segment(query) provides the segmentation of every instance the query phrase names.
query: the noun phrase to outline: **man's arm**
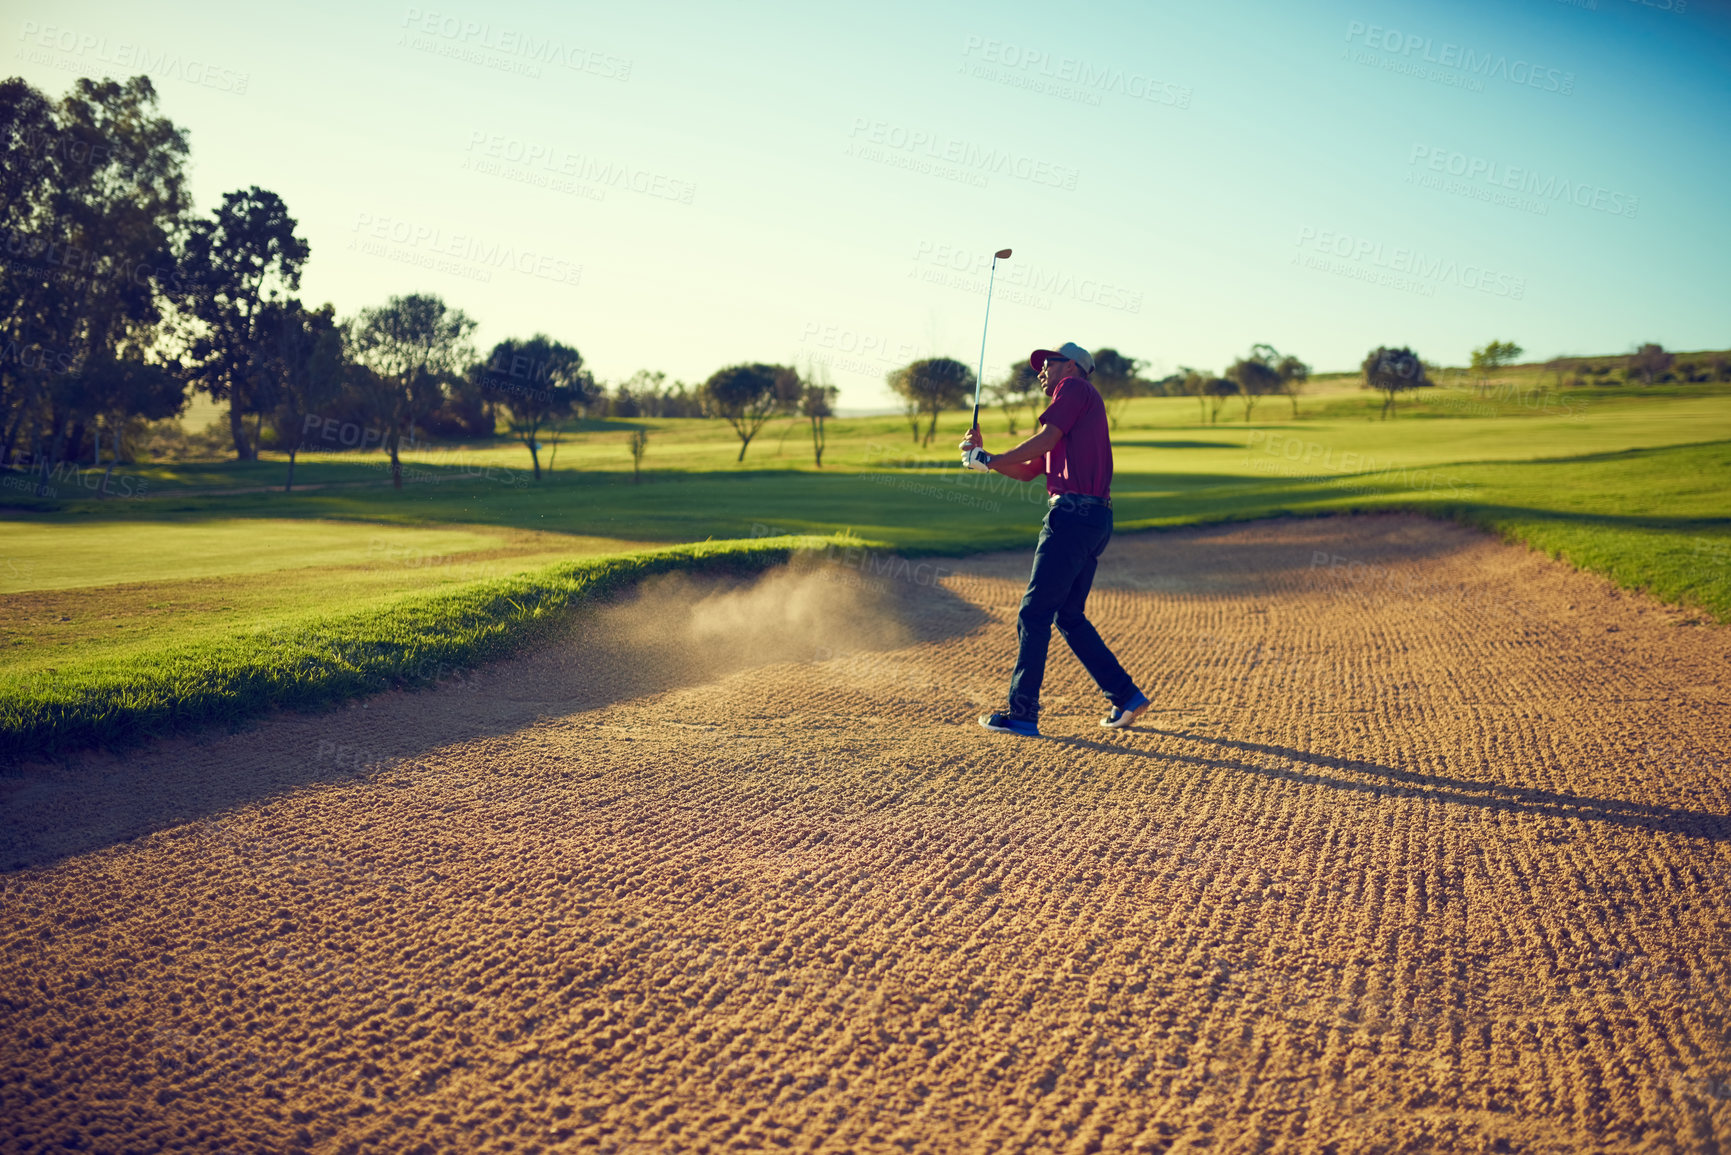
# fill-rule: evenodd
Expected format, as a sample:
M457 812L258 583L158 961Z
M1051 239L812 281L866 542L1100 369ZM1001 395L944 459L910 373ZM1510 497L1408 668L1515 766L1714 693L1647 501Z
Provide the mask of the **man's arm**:
M1044 458L1047 452L1056 445L1063 433L1055 426L1042 424L1032 436L1014 448L993 456L988 468L1018 480L1027 481L1039 476L1044 472ZM976 426L962 444L963 449L980 444L982 439Z

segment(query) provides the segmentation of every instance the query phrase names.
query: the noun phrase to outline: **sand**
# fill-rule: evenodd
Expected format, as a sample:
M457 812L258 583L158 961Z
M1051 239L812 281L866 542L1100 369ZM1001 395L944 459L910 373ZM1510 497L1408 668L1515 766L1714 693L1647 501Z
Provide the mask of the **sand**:
M242 731L10 770L0 777L0 1149L120 1151L1719 1151L1731 1144L1731 633L1461 526L1381 516L1268 522L1119 538L1102 568L1092 615L1157 705L1132 732L1098 729L1104 702L1056 638L1041 741L987 734L973 721L1004 694L1028 552L873 571L834 565L724 592L671 581L582 619L568 640L420 693L387 695L327 715L280 715Z

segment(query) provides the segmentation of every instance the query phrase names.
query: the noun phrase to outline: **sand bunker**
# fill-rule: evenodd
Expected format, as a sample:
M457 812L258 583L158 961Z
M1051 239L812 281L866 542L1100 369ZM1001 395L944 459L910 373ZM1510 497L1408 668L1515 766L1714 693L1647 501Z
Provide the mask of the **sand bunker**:
M569 642L420 694L392 694L329 715L276 717L250 730L13 772L0 781L4 966L0 978L0 1149L244 1151L1132 1151L1721 1150L1731 1138L1731 634L1525 551L1448 524L1378 517L1274 522L1118 539L1103 566L1093 616L1157 705L1135 732L1100 731L1101 699L1056 639L1042 742L988 735L973 720L1004 693L1027 553L948 562L933 580L835 566L723 591L669 580L584 619Z

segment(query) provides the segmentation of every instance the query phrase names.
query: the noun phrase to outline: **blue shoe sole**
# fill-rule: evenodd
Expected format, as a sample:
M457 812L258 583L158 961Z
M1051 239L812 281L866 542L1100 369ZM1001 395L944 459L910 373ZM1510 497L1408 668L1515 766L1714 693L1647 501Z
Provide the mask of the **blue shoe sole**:
M1030 727L1025 730L1008 725L998 725L990 723L989 716L980 718L979 722L982 727L994 732L1010 734L1018 736L1039 738L1040 734L1037 727Z
M1120 709L1117 719L1109 718L1101 720L1100 726L1104 728L1129 728L1151 706L1151 702L1143 696L1138 704L1134 704Z

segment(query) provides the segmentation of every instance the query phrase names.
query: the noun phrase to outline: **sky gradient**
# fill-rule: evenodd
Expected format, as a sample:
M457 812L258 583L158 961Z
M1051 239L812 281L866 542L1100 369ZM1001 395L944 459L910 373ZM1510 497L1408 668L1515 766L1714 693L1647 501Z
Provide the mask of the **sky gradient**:
M889 405L883 374L917 356L945 354L976 364L990 252L1012 245L993 297L987 378L1030 349L1062 340L1117 348L1163 373L1181 364L1215 370L1263 341L1325 370L1352 369L1375 344L1408 344L1430 361L1458 365L1490 338L1516 339L1531 357L1622 351L1649 339L1679 350L1730 346L1731 20L1722 1L1530 0L1501 4L1352 2L1038 5L893 3L839 14L802 5L298 4L283 12L198 3L69 2L10 5L8 70L56 97L78 76L152 75L166 116L191 132L191 186L200 212L254 183L282 195L312 248L300 296L348 314L398 293L434 292L479 320L479 344L541 331L579 347L598 376L613 383L644 367L693 383L739 360L827 364L850 409Z

